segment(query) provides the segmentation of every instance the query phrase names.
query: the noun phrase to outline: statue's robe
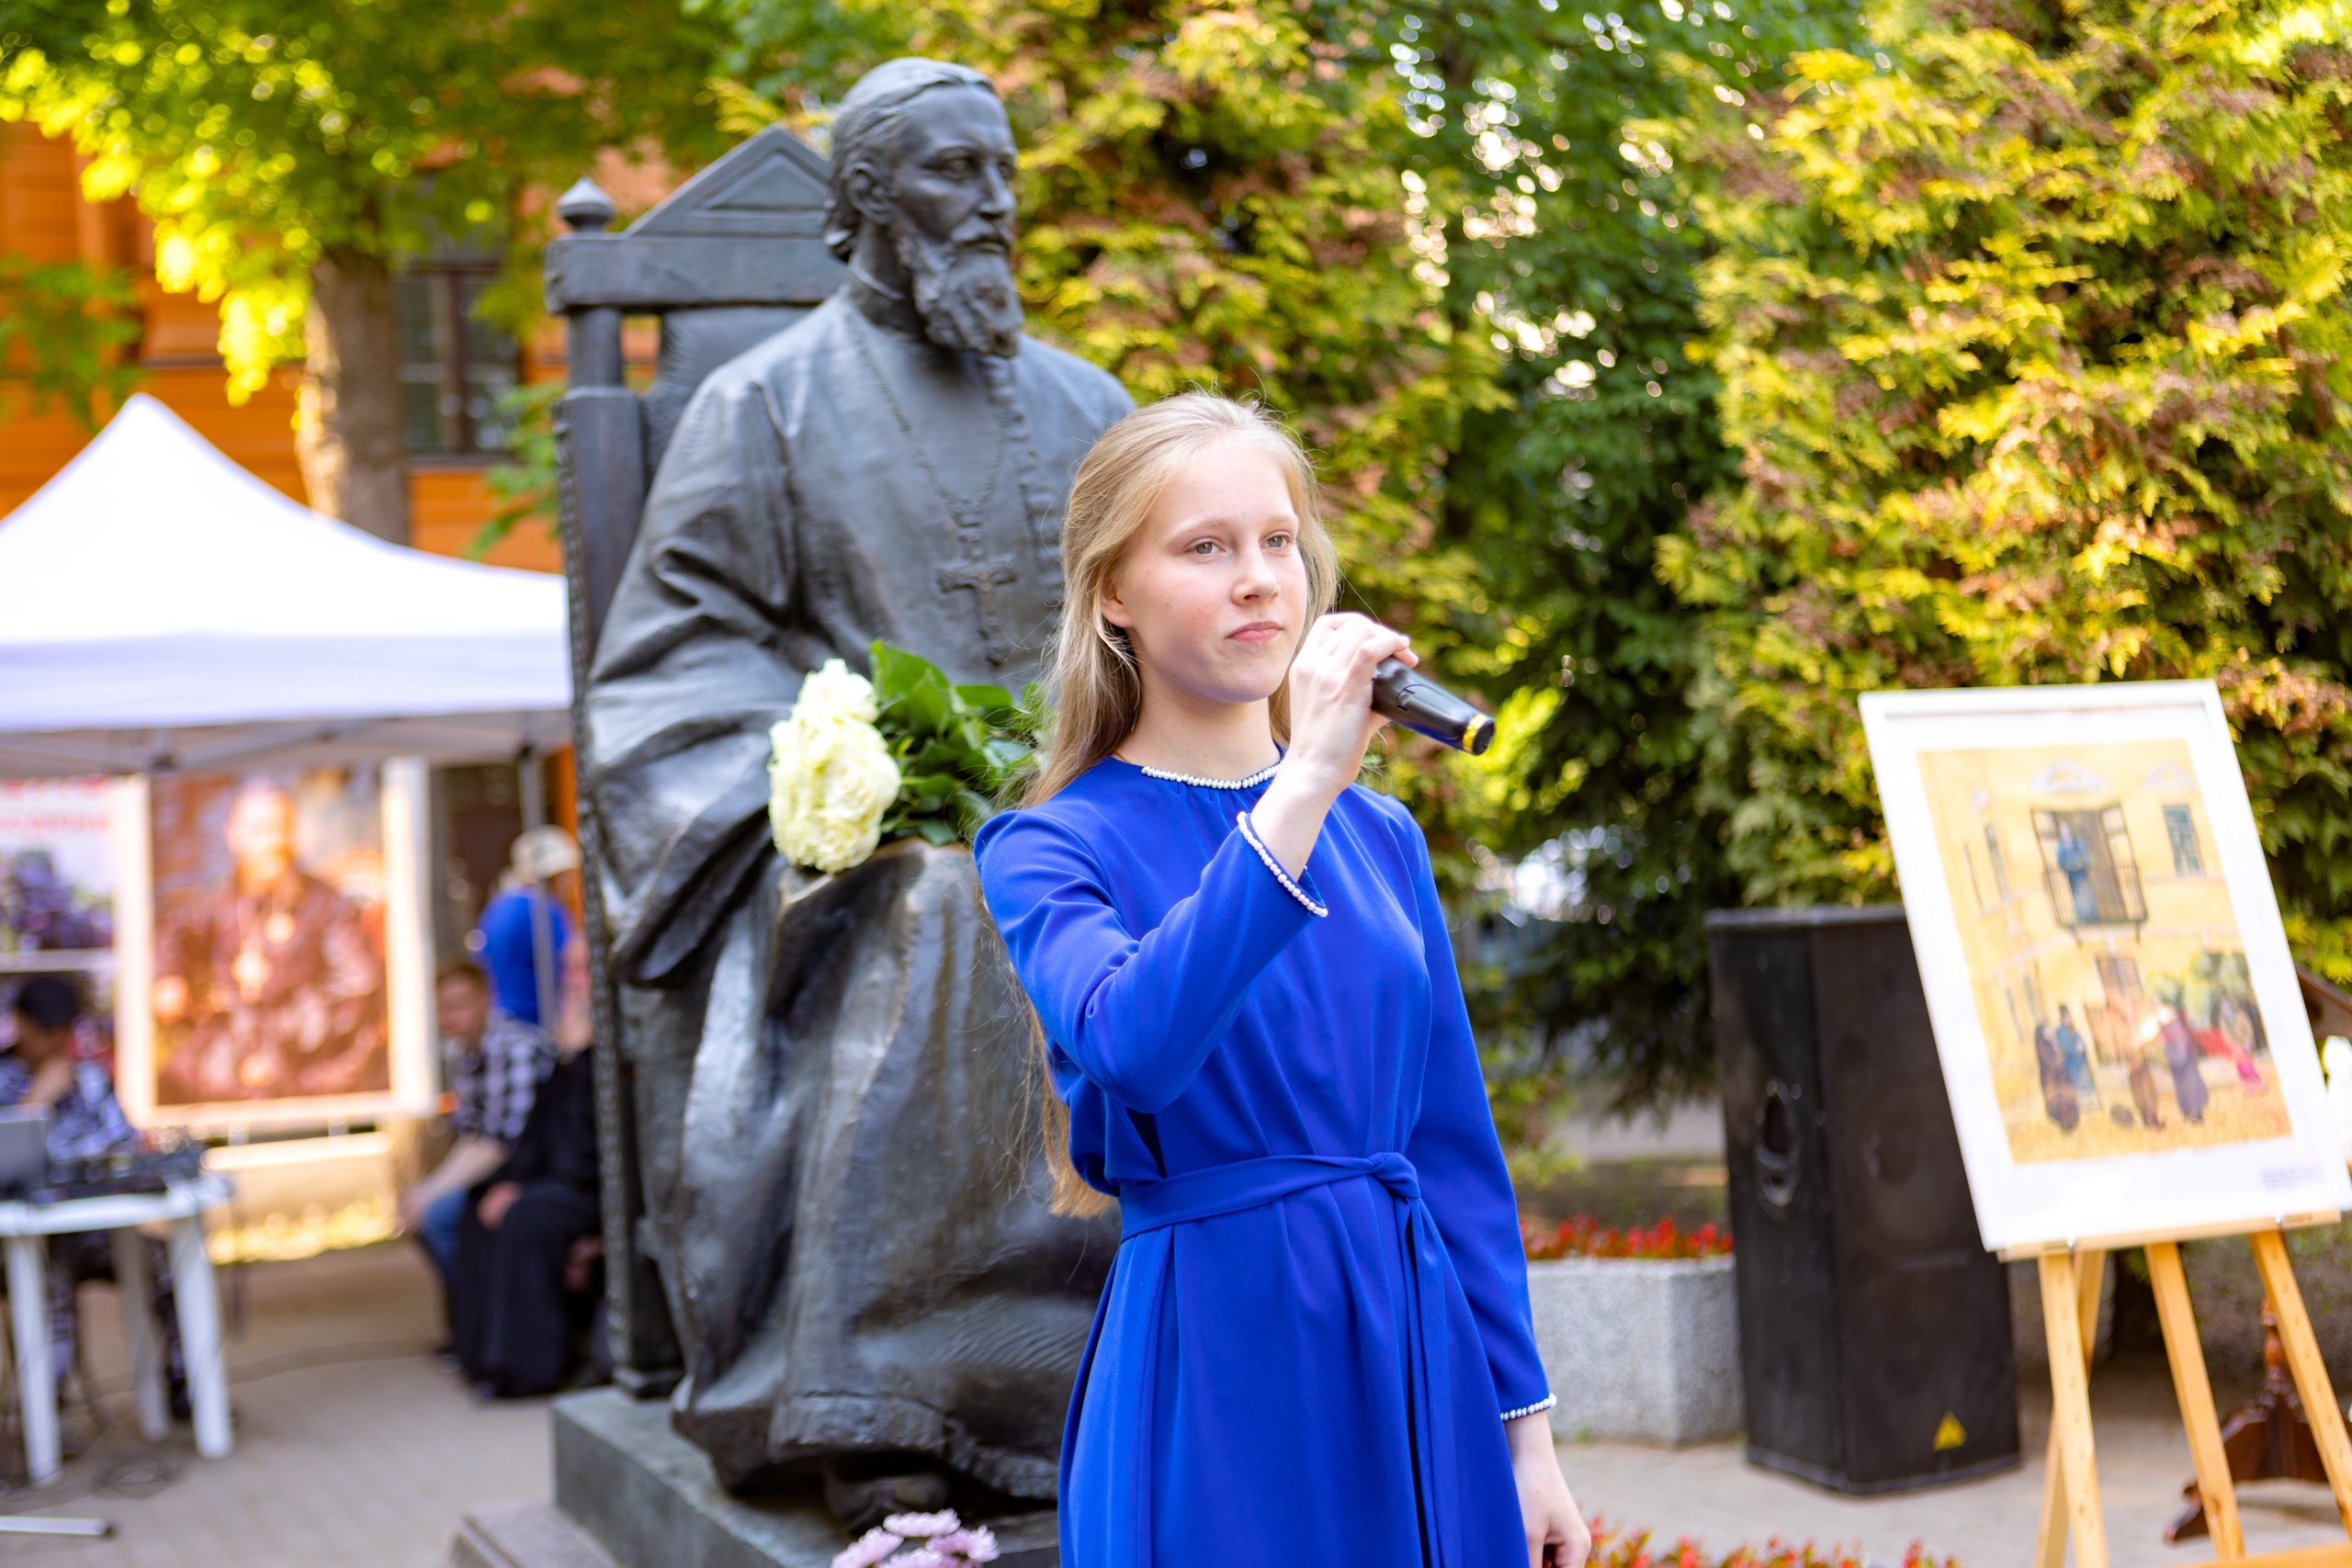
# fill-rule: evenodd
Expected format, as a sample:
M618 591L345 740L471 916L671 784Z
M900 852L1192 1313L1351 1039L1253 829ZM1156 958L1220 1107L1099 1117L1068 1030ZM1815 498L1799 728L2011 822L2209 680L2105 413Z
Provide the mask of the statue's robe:
M689 403L661 467L597 649L585 710L600 874L636 1078L642 1168L660 1267L687 1359L673 1419L733 1484L840 1453L928 1455L1016 1497L1050 1498L1067 1397L1116 1235L1115 1223L1049 1216L1035 1120L1026 1007L987 918L967 851L899 842L849 874L819 879L781 863L767 822L769 728L786 714L806 671L835 655L862 671L877 637L933 660L956 681L1017 685L1035 675L1059 603L1058 526L1071 475L1093 438L1133 406L1112 377L1027 338L1009 361L960 355L874 326L839 296L713 374ZM967 506L960 525L931 473Z

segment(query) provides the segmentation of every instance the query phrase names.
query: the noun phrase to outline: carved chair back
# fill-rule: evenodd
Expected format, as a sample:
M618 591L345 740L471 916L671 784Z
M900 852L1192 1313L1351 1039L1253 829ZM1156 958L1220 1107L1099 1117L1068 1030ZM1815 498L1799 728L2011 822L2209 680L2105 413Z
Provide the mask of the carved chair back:
M568 389L558 414L565 555L585 652L589 652L636 535L646 492L686 401L710 371L792 321L835 291L844 271L822 240L827 175L826 159L779 126L757 134L695 176L618 234L601 231L614 216L610 198L584 179L559 202L559 213L573 231L549 243L544 259L548 308L565 316L569 334ZM624 320L650 317L660 331L655 374L641 392L628 386L622 347Z
M835 291L844 269L822 243L827 171L825 159L779 127L748 140L618 233L603 232L615 215L610 197L584 178L559 201L558 213L572 231L550 242L545 255L546 300L568 323L568 385L556 416L563 551L571 609L575 761L588 776L582 704L601 625L638 535L648 489L686 403L710 371L793 321ZM653 1257L637 1159L631 1044L622 1029L596 874L598 832L593 792L581 793L586 931L594 1017L608 1319L616 1382L639 1397L661 1396L678 1380L680 1357ZM625 320L652 317L660 333L654 375L641 392L628 385L623 346Z

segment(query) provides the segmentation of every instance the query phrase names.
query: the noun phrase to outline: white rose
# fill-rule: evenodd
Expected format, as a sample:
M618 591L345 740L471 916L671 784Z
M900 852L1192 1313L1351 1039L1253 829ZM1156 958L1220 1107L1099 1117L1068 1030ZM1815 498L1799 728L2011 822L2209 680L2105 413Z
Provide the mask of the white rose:
M776 848L793 863L834 874L862 863L878 846L880 822L899 790L900 775L881 735L870 722L841 714L808 714L797 704L793 716L772 728L770 819Z
M828 659L820 668L807 674L791 713L796 717L840 716L872 725L878 716L872 683L864 677L849 671L842 659Z

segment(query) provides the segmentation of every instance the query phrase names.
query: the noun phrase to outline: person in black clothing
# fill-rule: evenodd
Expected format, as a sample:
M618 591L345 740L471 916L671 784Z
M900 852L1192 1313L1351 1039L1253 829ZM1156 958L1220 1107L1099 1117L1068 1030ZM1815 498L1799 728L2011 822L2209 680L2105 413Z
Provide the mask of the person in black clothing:
M575 1336L593 1309L594 1296L586 1288L601 1224L592 1063L584 1023L584 962L566 964L566 992L573 991L571 968L582 970L578 1010L568 993L558 1032L563 1053L543 1084L505 1162L478 1187L461 1222L450 1286L454 1348L468 1382L495 1396L518 1397L552 1393L561 1387L573 1370Z

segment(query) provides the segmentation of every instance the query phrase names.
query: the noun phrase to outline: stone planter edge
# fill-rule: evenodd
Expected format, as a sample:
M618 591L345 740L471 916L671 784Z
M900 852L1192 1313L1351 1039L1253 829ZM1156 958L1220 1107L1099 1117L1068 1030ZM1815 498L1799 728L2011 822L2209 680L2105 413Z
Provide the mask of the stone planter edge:
M1733 1258L1723 1255L1695 1259L1565 1258L1527 1264L1538 1348L1557 1402L1549 1414L1553 1433L1564 1440L1623 1440L1680 1446L1734 1437L1743 1425Z

